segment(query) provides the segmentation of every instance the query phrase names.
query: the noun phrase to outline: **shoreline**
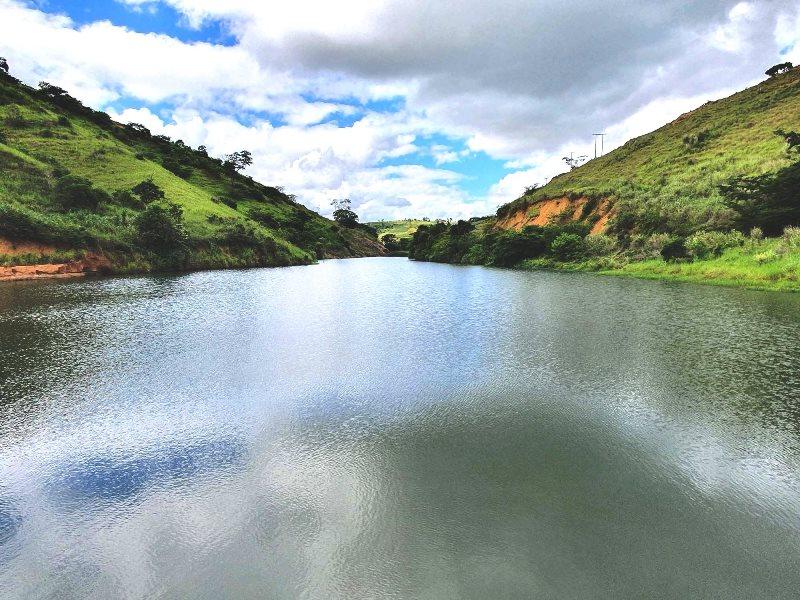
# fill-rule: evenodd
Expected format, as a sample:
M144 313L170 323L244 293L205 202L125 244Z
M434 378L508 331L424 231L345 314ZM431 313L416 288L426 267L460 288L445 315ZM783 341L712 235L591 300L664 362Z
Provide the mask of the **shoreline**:
M770 292L800 293L800 272L793 273L794 277L760 278L753 273L742 273L724 269L715 261L699 261L691 263L680 263L674 264L652 261L637 262L615 268L608 268L582 263L555 263L545 264L529 261L511 269L532 271L539 270L548 270L562 272L585 273L611 277L624 277L644 280L694 284Z

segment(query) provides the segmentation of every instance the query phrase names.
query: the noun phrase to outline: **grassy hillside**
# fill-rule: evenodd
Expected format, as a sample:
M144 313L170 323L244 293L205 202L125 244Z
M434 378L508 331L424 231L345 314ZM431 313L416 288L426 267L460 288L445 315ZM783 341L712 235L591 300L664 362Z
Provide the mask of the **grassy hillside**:
M727 217L719 187L734 176L748 175L753 176L775 172L795 161L786 150L785 141L775 134L776 129L800 130L800 69L794 69L722 100L710 102L655 131L629 141L623 146L576 169L556 177L543 187L532 191L498 210L498 217L503 218L556 198L589 199L599 207L601 200L608 199L604 209L613 215L624 207L650 208L662 217L675 210L692 219L692 225L700 228L715 216L721 220ZM583 218L589 219L598 214L597 210L588 210Z
M303 264L322 258L381 254L384 250L368 227L344 228L297 203L280 189L265 186L239 173L232 165L208 156L204 149L192 149L181 142L153 135L141 126L127 126L113 122L108 116L85 107L58 88L33 89L0 71L0 264L59 261L85 254L101 255L107 268L116 271L143 271L167 268L211 268Z
M405 219L401 220L384 220L366 223L371 227L377 231L379 237L386 235L393 235L398 239L410 239L418 228L423 225L431 225L431 220L413 219Z
M449 225L441 224L420 227L411 240L411 258L460 263L590 270L645 277L713 282L771 289L800 289L800 228L800 128L800 69L794 69L723 100L711 102L665 126L563 175L498 209L496 217Z

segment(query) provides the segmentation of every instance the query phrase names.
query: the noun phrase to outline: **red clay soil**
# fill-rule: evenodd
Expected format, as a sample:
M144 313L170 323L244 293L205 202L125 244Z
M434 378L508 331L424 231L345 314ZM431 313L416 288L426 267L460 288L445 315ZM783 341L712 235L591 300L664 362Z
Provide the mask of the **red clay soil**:
M58 264L54 263L46 264L10 266L0 267L0 282L42 279L49 278L71 278L84 276L88 273L102 272L110 267L110 261L104 256L90 253L82 259Z
M570 220L575 221L581 218L582 209L589 199L585 197L571 199L567 197L562 197L539 201L529 207L524 207L497 221L497 227L501 229L513 229L519 231L525 227L534 225L541 226L547 225L551 218L568 210L570 211ZM590 233L595 234L604 232L612 215L610 203L606 200L602 200L594 210L593 213L599 216L599 220L594 224Z

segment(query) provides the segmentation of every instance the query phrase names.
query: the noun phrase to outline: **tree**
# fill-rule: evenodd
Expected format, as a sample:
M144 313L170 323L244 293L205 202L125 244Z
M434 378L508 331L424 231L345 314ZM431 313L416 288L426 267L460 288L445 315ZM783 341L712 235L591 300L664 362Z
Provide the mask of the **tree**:
M541 188L541 185L534 183L533 185L527 186L525 187L523 195L529 195Z
M235 152L226 156L223 164L226 168L234 170L238 172L253 164L252 154L246 150L241 150L243 151Z
M774 77L778 75L786 73L794 68L792 62L786 62L784 63L776 64L764 73L770 77Z
M736 177L720 187L725 204L737 214L736 224L739 231L747 232L757 226L768 236L780 235L786 226L800 225L800 161L774 173L753 177Z
M140 243L147 249L155 251L167 251L180 249L184 247L187 241L187 237L184 227L182 209L177 205L173 204L151 203L136 218L135 222Z
M7 74L9 73L9 66L7 61L5 57L0 57L0 72Z
M474 231L474 226L471 222L463 220L459 220L456 224L451 225L450 230L451 237L452 236L460 237L469 234L473 229Z
M66 90L58 86L43 81L38 84L39 90L42 94L48 97L55 99L70 97Z
M580 166L585 162L588 157L586 155L582 155L577 157L570 156L568 157L563 157L563 161L570 167L570 170L574 170Z
M336 199L331 202L331 204L334 208L333 215L334 221L345 227L352 228L357 226L359 217L355 212L351 210L351 201L348 199Z
M143 125L138 123L133 122L129 122L125 127L128 131L147 137L151 136L150 130Z
M87 110L79 100L73 97L64 89L58 86L43 81L39 83L39 93L57 105L73 111L83 111Z
M163 199L165 195L162 189L158 185L154 183L152 179L148 179L136 185L131 191L139 197L143 203L147 204L154 201Z
M550 251L556 258L562 261L576 260L582 256L584 248L583 245L583 240L579 235L565 232L558 235L550 244Z
M395 234L388 233L382 236L381 240L384 246L388 251L392 252L396 252L402 249L400 242Z

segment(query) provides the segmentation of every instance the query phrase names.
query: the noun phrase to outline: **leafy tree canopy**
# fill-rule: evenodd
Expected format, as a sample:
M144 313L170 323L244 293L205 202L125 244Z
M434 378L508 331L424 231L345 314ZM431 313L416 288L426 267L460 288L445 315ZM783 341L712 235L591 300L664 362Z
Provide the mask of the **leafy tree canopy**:
M345 227L351 228L357 226L359 217L351 208L351 201L348 199L336 199L331 202L331 204L334 208L333 215L334 221Z
M766 71L765 74L771 77L786 73L793 69L793 63L789 62L784 63L776 64Z
M149 203L158 200L163 199L165 195L162 189L158 185L154 183L152 179L143 181L132 188L132 192L138 196L145 203Z
M246 150L242 150L226 156L224 160L224 166L229 169L240 171L253 164L252 154Z

